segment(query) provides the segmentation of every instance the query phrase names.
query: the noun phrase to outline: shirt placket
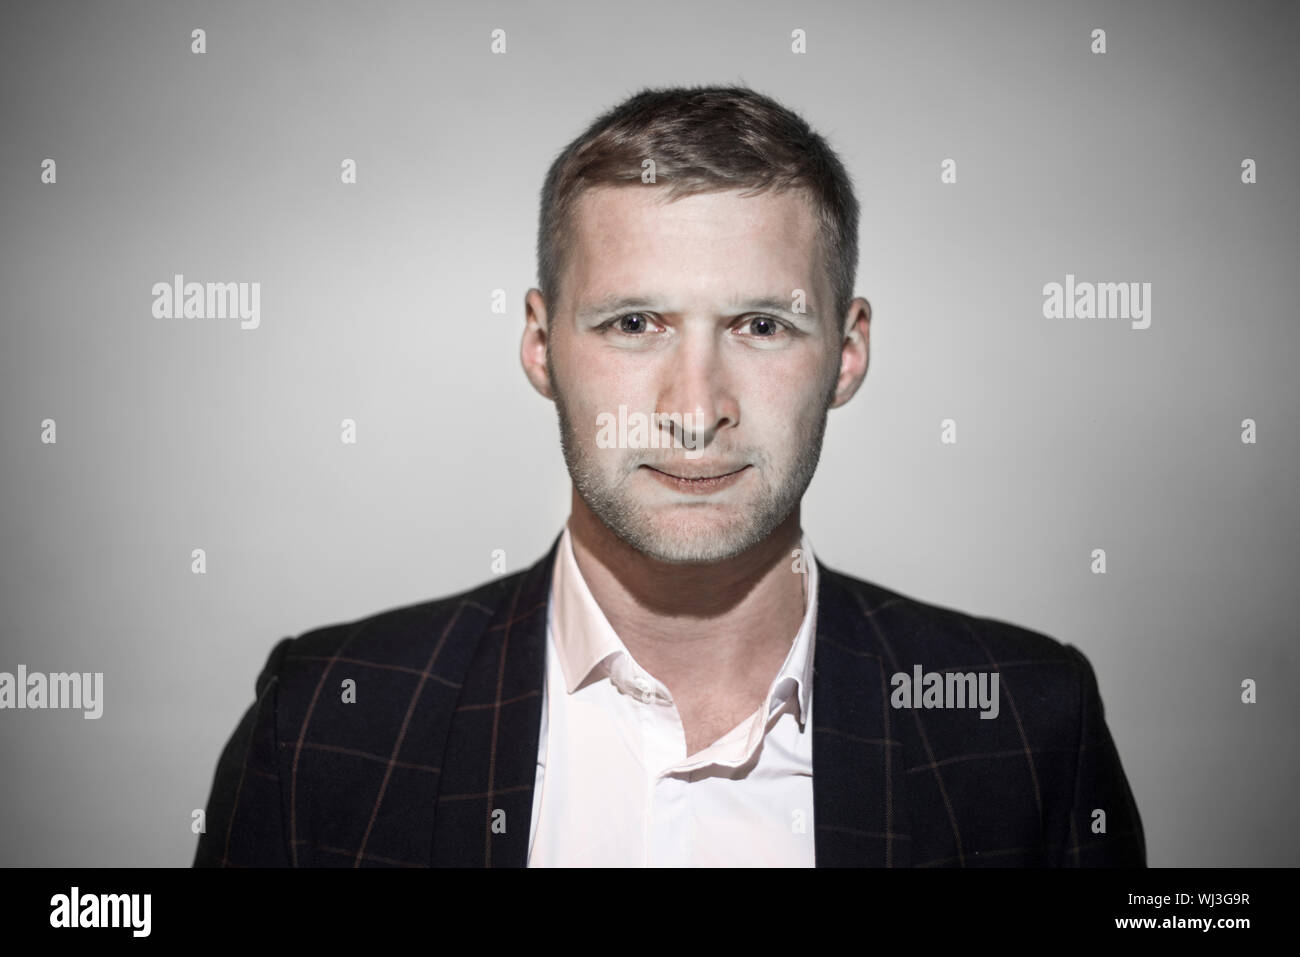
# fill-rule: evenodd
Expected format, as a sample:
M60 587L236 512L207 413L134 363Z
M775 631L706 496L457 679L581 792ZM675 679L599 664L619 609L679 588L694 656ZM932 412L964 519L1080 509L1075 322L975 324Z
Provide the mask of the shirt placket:
M688 776L672 773L672 768L685 758L685 746L680 718L666 688L634 664L628 664L627 689L632 698L641 740L641 750L646 770L643 829L644 865L652 867L687 865L689 856L691 815L687 788Z

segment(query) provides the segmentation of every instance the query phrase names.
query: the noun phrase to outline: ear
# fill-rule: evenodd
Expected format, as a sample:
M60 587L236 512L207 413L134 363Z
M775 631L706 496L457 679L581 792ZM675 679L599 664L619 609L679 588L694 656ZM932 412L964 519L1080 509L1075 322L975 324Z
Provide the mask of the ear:
M549 331L548 315L545 301L539 289L531 288L525 296L525 328L522 339L520 357L525 374L535 389L546 398L555 400L546 363L546 354Z
M858 297L852 300L844 320L846 329L840 351L840 370L833 399L829 408L836 408L848 402L856 392L864 379L869 365L869 333L871 317L871 305L865 298Z

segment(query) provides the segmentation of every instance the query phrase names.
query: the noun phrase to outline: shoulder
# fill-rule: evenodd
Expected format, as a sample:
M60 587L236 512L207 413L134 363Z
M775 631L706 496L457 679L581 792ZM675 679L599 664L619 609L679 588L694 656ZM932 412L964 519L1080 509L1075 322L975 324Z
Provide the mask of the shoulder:
M828 617L818 614L818 656L824 636L830 649L822 667L854 674L860 682L879 682L882 735L901 746L896 753L912 825L912 861L919 866L963 865L984 860L998 864L1140 862L1143 858L1140 818L1106 725L1093 669L1080 650L1032 628L943 606L830 570L823 591ZM844 714L853 709L854 686L840 681L830 707ZM1093 811L1105 808L1112 827L1110 838L1089 838Z
M973 654L985 661L992 660L1005 663L1028 661L1043 664L1070 664L1076 660L1073 648L1041 632L997 618L977 615L927 601L823 566L818 570L827 580L826 594L850 615L865 620L877 634L877 639L900 650L923 652L945 658L955 655L965 660Z
M273 678L279 680L278 696L300 699L322 680L327 672L341 680L347 677L365 678L372 688L410 684L412 679L427 678L445 684L458 682L483 633L498 616L505 613L526 572L522 570L447 596L394 607L357 618L311 628L297 636L283 638L271 652L258 682L259 689Z
M832 606L828 613L840 619L830 627L833 640L851 642L859 653L879 655L887 673L911 672L918 665L924 673L971 672L985 671L998 674L1003 693L1011 692L1018 710L1064 730L1076 727L1083 696L1095 687L1095 678L1087 658L1078 649L1040 631L993 617L973 614L922 599L821 566L820 573L826 576L825 598Z

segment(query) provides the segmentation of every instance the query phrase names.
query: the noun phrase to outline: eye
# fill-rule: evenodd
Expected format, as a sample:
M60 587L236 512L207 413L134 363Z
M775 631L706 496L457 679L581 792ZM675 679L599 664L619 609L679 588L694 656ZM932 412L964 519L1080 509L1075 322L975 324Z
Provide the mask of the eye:
M612 328L619 332L629 335L637 336L647 331L650 326L647 314L641 313L626 313L608 320L600 326L601 330Z
M746 324L750 325L754 338L775 338L783 330L792 330L792 326L782 320L760 315L751 317L741 322L742 327Z

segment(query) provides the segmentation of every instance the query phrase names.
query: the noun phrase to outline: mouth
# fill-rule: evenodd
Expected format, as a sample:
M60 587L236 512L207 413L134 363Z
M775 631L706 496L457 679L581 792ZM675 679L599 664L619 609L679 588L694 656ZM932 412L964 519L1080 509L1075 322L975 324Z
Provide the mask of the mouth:
M693 493L706 493L722 489L736 483L751 466L747 464L734 470L722 472L717 471L717 467L705 470L690 470L683 467L680 471L689 473L685 475L671 473L646 465L642 467L648 470L652 476L663 484L678 491ZM701 471L696 475L690 475L689 471Z

